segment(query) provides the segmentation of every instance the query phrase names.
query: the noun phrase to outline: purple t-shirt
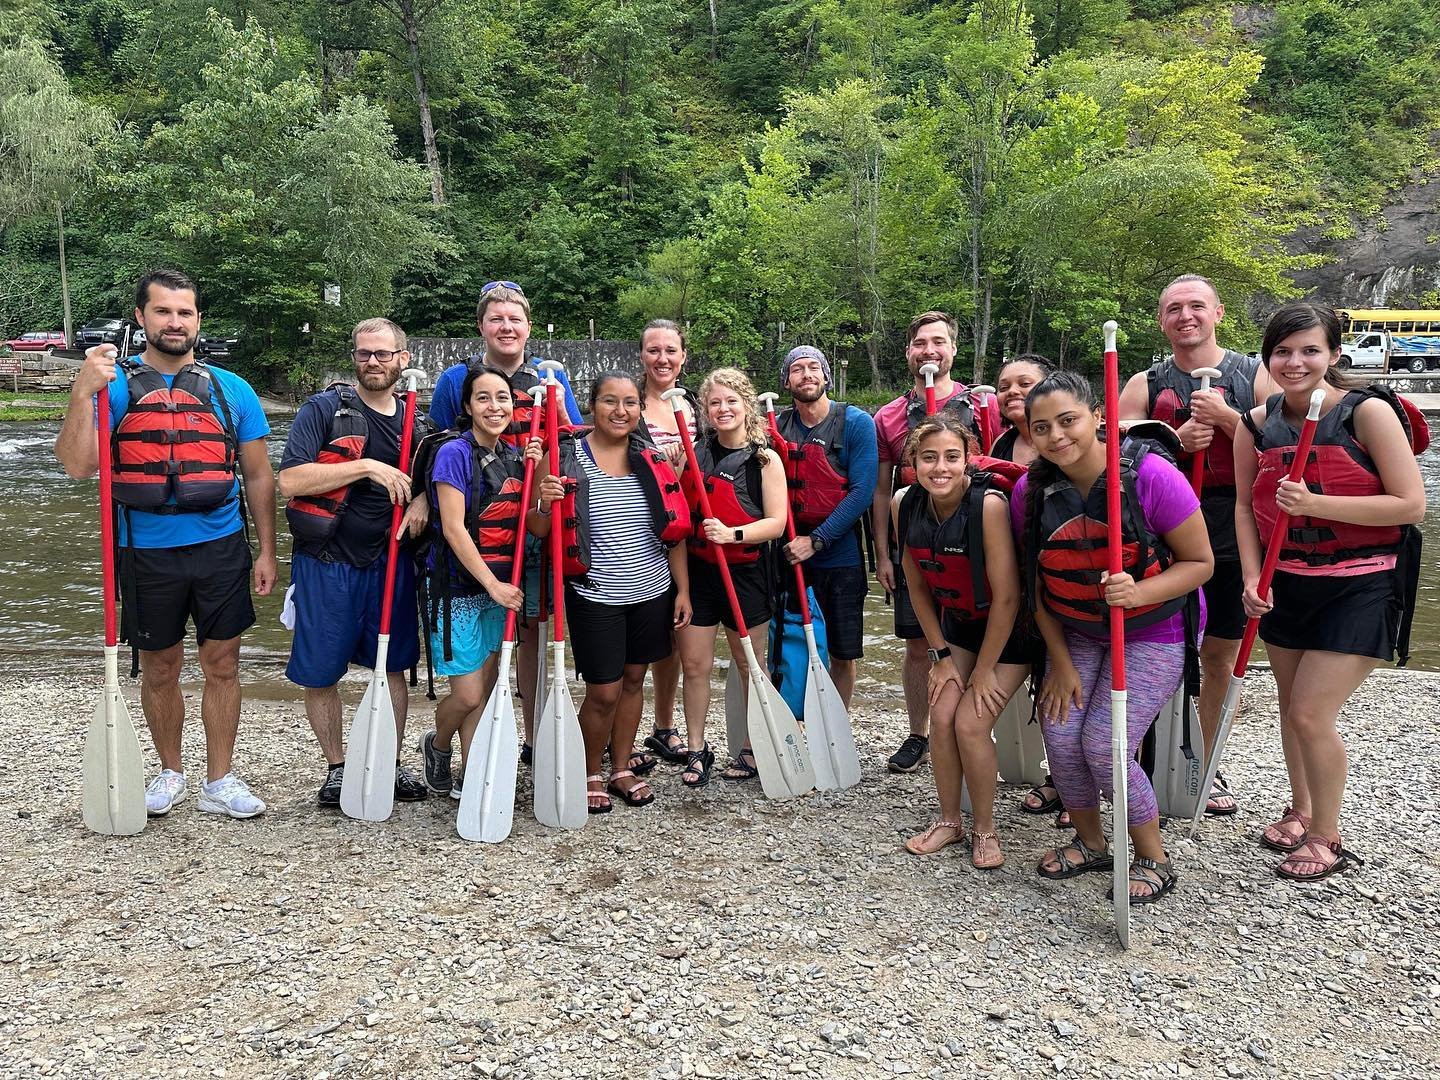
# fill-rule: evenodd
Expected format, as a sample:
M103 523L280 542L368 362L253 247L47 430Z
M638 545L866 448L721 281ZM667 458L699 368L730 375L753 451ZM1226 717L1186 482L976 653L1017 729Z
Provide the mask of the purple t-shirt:
M1136 478L1136 489L1145 523L1152 533L1160 537L1177 527L1198 510L1200 505L1187 478L1173 465L1158 454L1147 454L1141 461ZM1133 642L1180 643L1185 641L1183 610L1164 621L1127 632L1127 640ZM1023 544L1025 507L1029 476L1025 475L1017 482L1010 503L1012 526L1018 543ZM1200 595L1200 627L1203 634L1206 612L1203 591ZM1101 640L1108 637L1108 630L1087 635Z

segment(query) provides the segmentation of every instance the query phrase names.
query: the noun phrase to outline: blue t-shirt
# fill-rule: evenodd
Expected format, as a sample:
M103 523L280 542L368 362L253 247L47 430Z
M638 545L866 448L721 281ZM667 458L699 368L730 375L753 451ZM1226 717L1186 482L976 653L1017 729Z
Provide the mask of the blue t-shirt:
M834 511L812 534L823 536L826 547L803 565L824 569L864 564L855 525L870 509L878 477L878 449L875 423L870 414L853 405L846 405L844 443L839 449L839 465L849 483L849 490ZM806 437L812 429L804 425L796 414L795 423Z
M148 549L179 547L220 539L243 529L243 522L238 498L239 483L237 478L228 501L211 511L163 514L131 509L119 515L120 527L119 539L122 545ZM271 430L256 393L241 377L221 368L209 365L209 372L218 384L230 417L230 427L241 445L266 438ZM121 366L109 388L112 432L127 411L129 403L128 378ZM173 385L174 376L163 377L167 386ZM138 356L131 359L143 364L143 359ZM133 541L129 534L133 526Z
M429 416L441 430L452 428L461 411L463 384L469 369L469 361L453 365L445 370L437 380L431 399ZM557 371L557 379L562 387L566 411L571 424L579 424L583 418L565 370ZM529 357L525 363L533 367L542 357Z

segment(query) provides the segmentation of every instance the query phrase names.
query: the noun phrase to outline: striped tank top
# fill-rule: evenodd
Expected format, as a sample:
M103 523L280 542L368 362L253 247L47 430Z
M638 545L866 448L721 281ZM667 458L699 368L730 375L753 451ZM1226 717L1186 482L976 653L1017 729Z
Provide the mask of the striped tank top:
M592 602L616 606L642 602L663 594L672 585L666 549L651 528L649 508L638 476L612 477L595 463L587 441L582 441L577 458L588 480L591 547L591 567L585 582L575 581L573 586L579 595Z

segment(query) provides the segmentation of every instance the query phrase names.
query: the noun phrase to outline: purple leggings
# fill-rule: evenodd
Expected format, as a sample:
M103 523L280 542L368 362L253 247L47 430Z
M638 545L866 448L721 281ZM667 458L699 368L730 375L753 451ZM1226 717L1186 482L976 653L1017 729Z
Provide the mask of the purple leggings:
M1080 709L1072 707L1064 724L1044 723L1042 729L1050 771L1065 807L1074 811L1098 808L1100 795L1111 798L1110 642L1099 641L1065 628L1066 645L1081 681L1086 705ZM1128 821L1131 828L1158 819L1158 806L1150 780L1135 758L1135 752L1155 718L1180 686L1183 674L1184 643L1127 642L1125 653L1127 675Z

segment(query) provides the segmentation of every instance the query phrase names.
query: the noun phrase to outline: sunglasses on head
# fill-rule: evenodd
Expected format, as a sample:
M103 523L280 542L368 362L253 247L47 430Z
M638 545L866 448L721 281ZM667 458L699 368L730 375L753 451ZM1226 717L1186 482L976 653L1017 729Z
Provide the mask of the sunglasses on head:
M503 288L523 294L524 290L519 284L512 281L502 280L491 281L483 285L480 291L482 295L486 294L497 288Z

